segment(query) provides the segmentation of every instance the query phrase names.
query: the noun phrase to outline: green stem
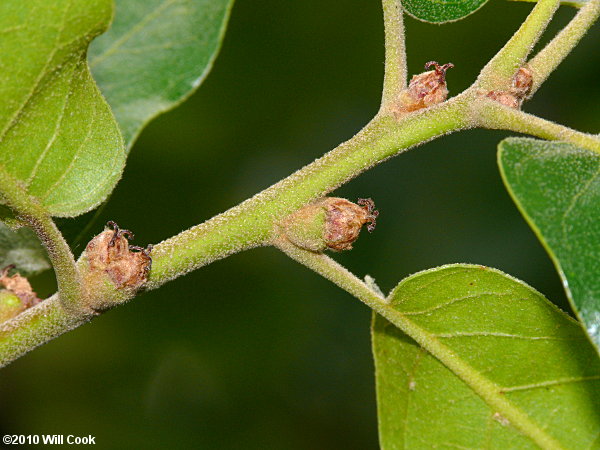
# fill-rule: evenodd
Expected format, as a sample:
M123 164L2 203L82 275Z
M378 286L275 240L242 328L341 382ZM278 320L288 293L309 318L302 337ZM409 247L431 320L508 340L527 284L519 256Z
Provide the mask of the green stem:
M530 95L536 92L541 85L574 48L600 15L600 0L590 0L581 9L569 23L566 27L562 29L552 41L533 58L529 61L528 65L533 73L533 86Z
M381 109L386 108L394 102L401 91L406 88L407 82L407 70L405 41L402 6L400 0L382 0L384 19L385 41L385 68Z
M36 233L46 248L54 269L62 303L65 308L75 313L81 309L80 304L82 297L82 288L79 275L73 255L66 241L47 212L33 197L29 196L23 186L10 175L4 168L0 166L0 195L4 201L17 215L20 220L28 224Z
M319 159L257 195L224 213L186 231L155 246L152 253L153 264L148 285L149 289L155 288L168 281L211 262L239 251L269 243L276 224L289 214L311 201L328 193L372 166L413 146L451 132L470 127L469 96L459 96L443 104L407 116L399 122L389 115L379 114L367 126L351 139Z
M373 166L412 147L449 133L474 126L476 122L484 127L510 129L549 139L561 139L598 151L598 139L477 97L477 89L485 86L497 88L498 75L506 84L526 57L558 5L558 0L540 0L519 31L487 66L474 87L440 105L409 114L398 121L383 107L375 118L354 137L311 164L232 209L157 245L152 252L153 264L146 288L153 289L174 278L238 251L271 243L279 222L288 215L309 202L324 195ZM80 279L72 254L62 236L48 215L11 176L0 167L0 198L13 209L38 232L48 250L56 272L59 285L59 294L0 326L0 364L4 364L62 333L89 320L92 313L78 306L83 297ZM383 106L406 85L406 69L401 10L399 0L383 0L386 29L386 72L384 85ZM366 301L357 290L356 295ZM379 296L373 307L381 301Z
M89 321L93 316L89 314L74 313L69 309L65 308L57 293L36 306L25 311L12 320L0 324L0 367L3 367L37 347Z
M527 57L545 29L560 4L560 0L539 0L529 15L518 30L505 45L490 61L482 70L476 83L478 87L486 91L497 90L507 91L511 86L512 78L518 69L524 64Z
M524 112L519 110L504 106L494 101L482 98L474 104L474 117L476 117L479 125L485 128L509 130L530 135L549 140L558 140L571 143L578 146L600 153L600 136L580 132Z
M283 238L275 242L276 246L290 257L311 269L337 285L362 301L376 312L384 317L410 337L441 362L463 381L489 405L493 410L498 412L542 448L553 449L558 449L562 448L561 444L548 434L524 412L506 398L500 387L487 378L458 356L431 333L394 308L388 301L341 265L322 253L316 253L299 248Z
M448 133L471 126L468 106L471 98L463 95L436 107L406 116L399 122L387 115L379 114L358 134L321 158L280 182L230 210L155 246L152 252L153 265L146 289L153 289L178 276L240 250L270 243L278 222L291 213L310 201L324 195L339 185L379 162L411 147ZM61 294L45 301L0 326L0 366L5 365L41 344L88 321L93 316L88 310L74 314L64 301ZM56 244L55 239L48 239L51 245Z

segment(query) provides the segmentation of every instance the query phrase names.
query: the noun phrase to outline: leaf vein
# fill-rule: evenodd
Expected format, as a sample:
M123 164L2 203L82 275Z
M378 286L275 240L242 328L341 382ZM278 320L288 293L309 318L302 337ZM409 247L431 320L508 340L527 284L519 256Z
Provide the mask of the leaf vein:
M487 332L483 331L479 332L462 332L458 331L456 332L448 333L444 333L434 334L434 336L441 338L445 338L476 337L500 337L520 339L531 340L557 340L561 341L580 340L580 338L568 338L556 336L531 336L514 334L498 332Z
M50 151L52 146L60 132L64 120L68 102L73 92L73 87L75 74L75 70L73 70L69 84L69 88L64 98L64 102L61 108L60 115L52 135L48 141L46 146L38 158L28 178L25 182L26 189L29 187L36 175L43 161Z
M134 26L126 33L124 34L109 47L100 54L95 57L90 63L90 67L92 68L113 54L118 52L120 47L129 40L137 33L143 29L145 25L157 17L160 13L178 0L166 0L147 14Z
M455 303L467 300L471 300L479 298L485 296L511 296L513 295L510 293L486 292L482 292L476 294L455 298L447 302L439 304L427 309L418 311L412 311L400 312L404 315L420 315L429 313L437 310L442 309Z
M594 376L568 378L548 381L519 386L507 387L500 389L501 394L502 393L512 392L516 391L533 389L546 387L564 384L576 383L580 382L600 380L600 375L592 375Z
M0 133L0 142L2 142L8 132L17 122L20 116L23 112L25 108L30 102L34 95L37 91L42 81L48 73L48 68L53 58L60 48L58 45L63 32L66 26L66 20L67 12L70 8L71 2L73 0L69 0L64 10L61 25L58 29L54 43L54 48L49 54L47 59L38 77L33 84L32 88L25 98L23 102L15 111L12 117L7 122L6 126Z

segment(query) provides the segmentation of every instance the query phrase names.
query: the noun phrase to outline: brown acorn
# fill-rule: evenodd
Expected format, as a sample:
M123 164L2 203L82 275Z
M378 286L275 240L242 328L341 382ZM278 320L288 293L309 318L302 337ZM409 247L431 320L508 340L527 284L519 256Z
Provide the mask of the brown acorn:
M394 114L399 117L407 113L432 106L445 101L448 95L447 83L445 78L447 70L455 66L451 62L440 66L436 61L430 61L425 66L425 70L433 66L434 70L425 72L418 75L414 75L409 84L408 88L401 92L396 106L393 110Z
M356 204L342 198L325 197L298 210L283 221L283 232L289 241L302 248L316 252L321 252L327 249L336 251L349 250L358 237L362 227L365 223L369 232L374 230L378 213L374 208L374 202L370 199L359 199Z

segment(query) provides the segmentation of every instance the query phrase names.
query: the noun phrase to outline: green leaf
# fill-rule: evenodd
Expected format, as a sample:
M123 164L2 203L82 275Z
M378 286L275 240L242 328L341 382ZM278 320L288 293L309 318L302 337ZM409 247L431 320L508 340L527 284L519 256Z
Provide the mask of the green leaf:
M423 340L427 341L455 367L454 372L380 315L373 318L373 347L376 369L380 441L383 449L476 448L597 448L600 429L600 360L579 324L559 310L539 293L523 283L496 270L474 265L450 265L422 272L404 279L387 298L394 311L410 323Z
M483 6L489 0L465 0L449 1L427 0L403 0L402 4L406 12L413 17L424 22L440 24L459 20L471 14Z
M556 266L571 304L583 323L593 343L600 348L600 155L570 144L522 138L509 138L500 143L498 156L501 173L506 186L518 207L545 247Z
M46 255L46 253L36 235L29 228L21 228L15 231L12 230L2 223L0 223L0 270L10 264L14 264L18 272L24 276L32 275L46 270L51 267Z
M111 29L92 44L90 51L90 64L94 76L112 108L125 138L126 145L129 149L143 127L154 117L176 106L193 93L209 72L220 48L233 0L117 0L116 17Z
M124 165L125 155L121 135L111 112L92 79L86 61L86 50L90 41L107 28L112 16L112 2L108 0L3 0L0 4L0 94L0 164L55 216L74 216L89 210L106 198L120 177Z

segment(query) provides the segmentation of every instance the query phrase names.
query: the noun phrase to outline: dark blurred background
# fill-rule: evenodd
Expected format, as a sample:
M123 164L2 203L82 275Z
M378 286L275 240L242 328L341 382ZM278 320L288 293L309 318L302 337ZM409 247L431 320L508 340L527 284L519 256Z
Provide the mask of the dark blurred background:
M227 258L148 293L16 361L0 373L0 432L15 434L71 434L96 436L96 448L363 449L377 448L375 395L369 333L370 312L365 305L271 248L261 248ZM136 232L136 244L157 243L232 206L316 158L357 132L377 112L383 71L382 15L378 1L351 0L290 2L239 0L235 6L220 56L204 85L187 103L150 124L134 147L123 179L90 235L76 249L77 254L109 218ZM546 254L513 205L502 184L496 165L496 145L507 133L475 130L434 141L382 164L334 193L349 198L372 197L381 213L376 232L363 234L351 252L334 256L358 275L371 274L385 292L410 273L448 263L467 262L494 266L525 281L565 308L560 282ZM406 19L409 73L419 73L427 60L455 63L447 78L453 95L470 85L481 68L518 26L532 5L494 0L466 20L438 27ZM599 132L600 100L598 46L600 30L597 26L524 109L588 132ZM51 273L34 280L39 292L51 294ZM556 31L575 11L562 7L550 31Z

